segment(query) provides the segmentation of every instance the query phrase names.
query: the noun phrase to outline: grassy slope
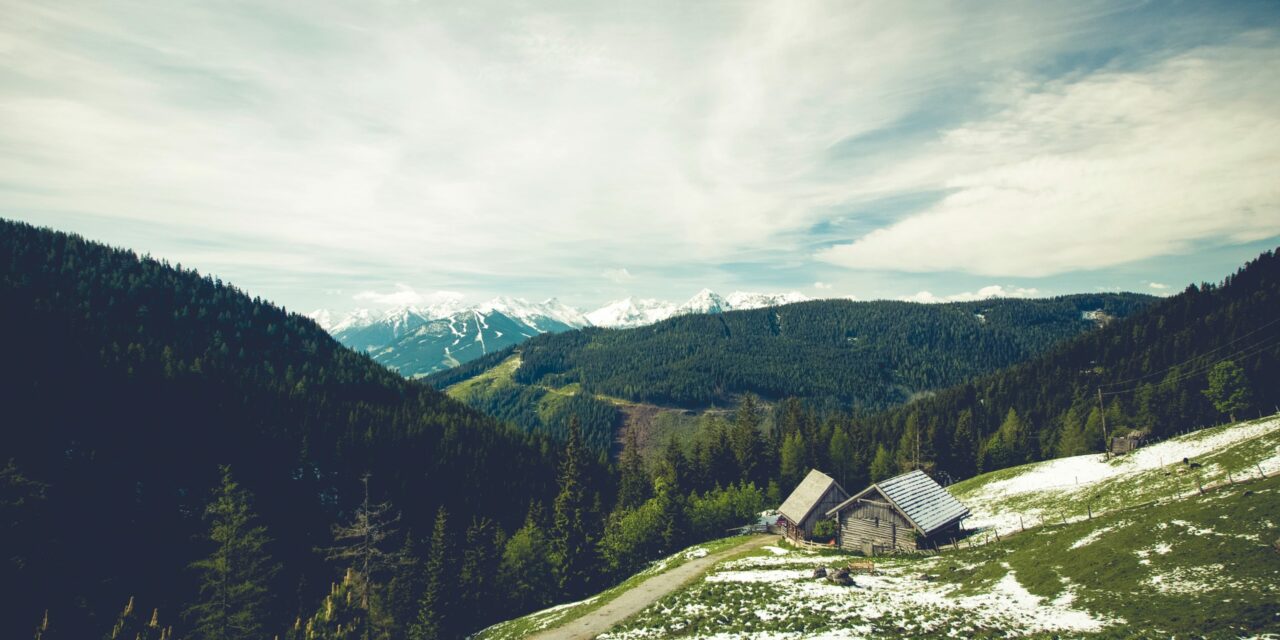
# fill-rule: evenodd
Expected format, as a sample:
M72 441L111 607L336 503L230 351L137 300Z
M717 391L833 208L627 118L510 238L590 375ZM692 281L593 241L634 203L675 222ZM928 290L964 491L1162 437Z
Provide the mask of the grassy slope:
M877 576L857 576L855 588L839 587L809 578L814 565L834 566L846 560L839 554L765 549L719 565L707 577L671 595L613 630L607 638L706 637L828 638L933 636L954 633L966 637L1227 637L1280 631L1280 553L1272 546L1280 535L1280 419L1275 417L1195 432L1117 461L1104 462L1085 457L1032 464L980 476L951 488L991 525L1007 533L1018 528L1017 514L1029 515L1027 532L1004 536L1000 542L952 550L936 556L877 558ZM498 625L481 638L519 637L519 632L494 634L504 628L525 631L572 619L553 611ZM1181 459L1165 457L1192 451L1201 468L1180 473ZM1208 490L1202 495L1193 483L1198 473ZM639 581L634 579L610 591L614 596ZM1079 485L1066 471L1087 473ZM1036 514L1049 516L1047 525Z
M625 581L590 598L580 601L556 606L486 628L472 637L478 640L516 640L549 628L566 624L601 607L651 577L678 567L689 560L714 554L742 543L747 538L738 536L718 540L690 548L653 563L648 567Z
M1097 514L1153 501L1167 501L1198 493L1201 486L1206 488L1250 478L1280 473L1280 415L1266 418L1204 429L1140 449L1136 452L1107 461L1099 454L1058 459L992 472L953 485L949 490L970 508L975 516L966 521L966 527L996 529L1002 534L1043 522L1077 521ZM1185 457L1199 467L1182 464Z
M682 440L692 436L705 418L712 417L728 417L731 411L713 408L696 411L680 408L663 407L646 403L637 403L601 394L594 394L597 399L615 405L623 414L624 428L636 427L643 456L647 458L659 450L672 436ZM493 367L475 376L449 386L443 390L451 397L469 405L472 398L483 398L490 393L519 385L512 377L522 362L517 352ZM553 413L559 400L582 392L581 385L575 383L559 387L537 386L547 392L538 402L537 411L544 420Z

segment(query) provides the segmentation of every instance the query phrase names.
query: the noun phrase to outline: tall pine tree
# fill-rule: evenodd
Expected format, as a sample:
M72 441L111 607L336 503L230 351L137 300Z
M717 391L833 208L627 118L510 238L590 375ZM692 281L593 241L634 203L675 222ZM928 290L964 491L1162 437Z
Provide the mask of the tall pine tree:
M576 416L571 418L568 438L565 444L559 477L559 492L553 504L553 535L551 539L557 585L562 594L575 594L586 585L589 576L592 557L592 544L587 530L586 513L589 506L586 501L580 424Z
M270 582L278 569L265 550L269 540L264 526L255 525L256 517L251 508L251 496L234 481L229 466L221 466L222 480L205 512L205 519L209 524L208 540L214 547L212 555L191 565L199 572L199 600L186 611L192 622L192 635L199 640L257 640L265 635L264 628L270 600Z
M426 562L425 585L419 604L417 619L410 629L409 640L435 640L449 636L448 631L450 623L451 606L450 597L453 587L453 551L448 528L448 513L444 507L440 506L437 511L431 540L431 544Z

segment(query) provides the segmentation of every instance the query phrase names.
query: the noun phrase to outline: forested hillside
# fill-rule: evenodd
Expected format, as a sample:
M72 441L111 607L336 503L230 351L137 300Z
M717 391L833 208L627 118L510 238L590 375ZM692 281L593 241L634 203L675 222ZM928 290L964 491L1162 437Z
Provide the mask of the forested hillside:
M358 523L367 472L372 506L389 501L385 516L402 515L378 550L398 560L373 572L372 608L314 622L317 637L337 637L335 627L373 618L380 629L405 630L420 614L425 559L439 508L449 515L444 541L480 559L465 579L453 568L449 588L473 600L440 599L427 608L445 638L528 604L509 592L526 583L514 579L500 588L493 582L507 539L531 517L542 523L551 518L561 444L518 431L449 399L426 385L411 382L335 342L311 320L247 295L212 277L60 233L0 220L0 298L5 338L0 373L3 436L0 440L0 533L5 553L0 578L0 637L29 637L48 610L47 638L107 637L127 601L133 613L117 622L125 629L141 628L157 607L161 625L191 630L205 614L183 611L208 598L209 565L192 565L222 548L209 528L247 507L265 529L256 546L272 559L252 581L265 593L253 610L266 638L310 621L336 580L363 585L362 555L328 562L322 549L342 544L331 535L331 526ZM610 482L594 458L583 458L579 472L588 486L581 500L611 499ZM579 589L580 577L546 590L549 597ZM205 514L217 487L222 511ZM507 569L521 570L518 556Z
M942 388L1025 359L1062 340L1093 328L1096 323L1082 314L1099 310L1109 317L1125 317L1153 302L1151 297L1137 294L1072 295L1044 300L1006 299L936 305L886 301L862 302L839 300L813 301L757 310L677 317L650 326L627 330L593 330L538 336L519 347L523 362L515 374L516 381L557 386L578 382L586 391L634 400L698 407L745 392L773 398L793 396L868 409L885 408L905 401L915 393ZM448 371L430 379L438 387L460 376Z
M474 407L536 432L555 432L558 427L544 416L571 413L579 417L590 442L606 447L613 439L620 415L600 395L631 401L687 408L732 405L743 392L774 400L796 396L822 411L853 409L863 414L900 404L922 393L941 389L1036 355L1056 343L1143 309L1156 299L1138 294L1097 294L1034 300L1008 299L934 305L899 302L812 301L764 309L674 318L649 326L626 330L591 329L536 337L515 348L497 352L426 379L440 389L489 375L503 362L520 363L500 384L477 385L459 398Z
M899 457L910 456L960 477L1029 461L1102 450L1104 425L1111 436L1139 429L1158 439L1180 431L1275 410L1280 394L1280 256L1268 251L1218 284L1193 285L1141 313L1058 346L1037 358L868 419L871 440L883 443Z

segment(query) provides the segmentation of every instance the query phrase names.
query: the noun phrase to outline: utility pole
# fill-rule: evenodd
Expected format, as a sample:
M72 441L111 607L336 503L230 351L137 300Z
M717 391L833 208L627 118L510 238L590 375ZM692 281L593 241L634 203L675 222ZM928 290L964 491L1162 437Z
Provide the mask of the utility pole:
M1109 460L1110 448L1109 438L1107 432L1105 409L1101 387L1098 387L1098 393L1099 405L1102 422L1102 426L1104 434L1104 459Z

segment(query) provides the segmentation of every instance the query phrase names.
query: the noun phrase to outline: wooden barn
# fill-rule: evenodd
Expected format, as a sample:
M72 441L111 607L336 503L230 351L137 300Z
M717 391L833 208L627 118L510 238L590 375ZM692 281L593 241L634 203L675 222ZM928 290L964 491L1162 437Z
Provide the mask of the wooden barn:
M950 539L959 531L962 520L970 515L969 510L920 469L873 484L830 510L826 514L837 519L837 545L842 549L862 552L869 555L930 548Z
M778 523L783 534L792 539L802 540L810 536L816 523L825 517L828 510L845 500L849 495L834 479L817 470L812 470L788 497L779 508L780 517Z

